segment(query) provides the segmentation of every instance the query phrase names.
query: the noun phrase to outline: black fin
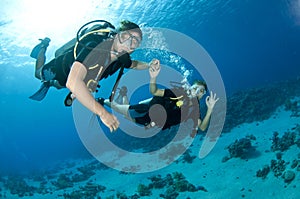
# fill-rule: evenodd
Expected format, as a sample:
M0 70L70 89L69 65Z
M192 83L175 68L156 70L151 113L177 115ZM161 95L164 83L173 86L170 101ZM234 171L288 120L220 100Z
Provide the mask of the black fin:
M40 48L45 48L45 49L49 46L50 40L51 42L50 38L46 37L43 39L38 39L42 42L40 44L36 45L33 49L30 54L30 57L37 59L40 51L42 49Z
M29 98L33 100L40 101L44 99L50 87L50 83L48 82L44 82L41 86L39 90L31 96Z
M41 49L42 44L41 43L37 45L33 48L33 49L30 54L30 58L31 57L35 59L37 59L39 53Z

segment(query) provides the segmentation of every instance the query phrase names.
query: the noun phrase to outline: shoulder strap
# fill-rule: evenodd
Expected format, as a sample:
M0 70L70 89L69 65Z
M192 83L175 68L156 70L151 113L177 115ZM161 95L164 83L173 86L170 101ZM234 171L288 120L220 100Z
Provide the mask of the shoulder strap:
M109 98L110 102L112 102L114 98L115 93L118 86L120 80L123 74L124 69L124 65L123 63L121 67L115 83L112 90L111 94Z
M78 39L75 44L73 54L75 59L76 59L78 52L77 54L77 49L79 44L83 44L79 42L81 41L81 40L90 35L95 34L101 33L102 36L106 36L107 38L109 37L109 33L112 31L108 29L101 29L97 30L91 31L85 34ZM91 48L89 47L84 44L83 43L85 49L86 48Z

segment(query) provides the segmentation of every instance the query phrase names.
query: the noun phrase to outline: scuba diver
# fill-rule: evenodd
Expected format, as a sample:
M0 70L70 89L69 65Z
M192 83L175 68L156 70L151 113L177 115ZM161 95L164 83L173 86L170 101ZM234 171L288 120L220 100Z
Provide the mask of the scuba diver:
M110 101L107 99L97 98L97 101L101 104L107 105L117 112L122 114L127 118L138 124L145 126L146 129L156 126L164 130L185 121L189 119L193 119L193 129L191 135L193 138L196 134L198 129L204 131L207 129L212 112L216 102L220 99L215 97L217 96L210 91L210 96L207 96L205 100L207 107L207 111L203 119L200 119L199 100L207 93L207 86L205 82L197 80L191 87L175 87L171 89L157 89L156 78L160 71L160 60L154 59L150 64L149 72L150 76L150 91L153 97L138 104L134 105L119 104L115 101Z
M118 94L115 100L114 101L119 104L125 104L123 105L127 104L125 105L129 104L129 101L127 96L127 92L128 90L126 86L121 86L123 87L116 89L118 90Z
M147 69L150 64L139 61L131 60L130 55L140 44L142 40L142 32L138 25L132 22L126 20L121 22L118 30L109 22L102 20L96 20L88 23L81 27L77 33L77 37L62 47L65 49L57 49L55 58L45 65L45 54L46 50L49 45L50 39L45 37L32 51L30 56L36 59L35 73L35 77L42 81L42 86L35 94L30 97L31 99L41 101L45 96L48 90L52 86L58 89L67 87L70 91L65 100L65 106L71 106L75 97L83 105L91 111L100 117L103 123L109 128L111 132L116 130L119 126L119 122L116 117L104 109L94 98L91 93L96 92L99 87L98 82L103 79L115 73L119 70L119 73L111 94L110 99L113 99L119 81L123 73L124 68L137 69ZM88 24L103 23L102 25L96 24L88 29Z

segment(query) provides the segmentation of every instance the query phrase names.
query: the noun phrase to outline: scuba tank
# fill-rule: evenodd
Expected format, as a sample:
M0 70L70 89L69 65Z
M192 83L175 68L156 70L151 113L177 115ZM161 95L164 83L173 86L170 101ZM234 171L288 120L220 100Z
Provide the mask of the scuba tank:
M65 54L70 51L73 51L74 49L74 57L76 57L76 52L75 52L78 45L79 44L81 44L80 41L82 39L86 36L90 35L91 34L101 34L101 35L109 37L110 34L114 34L115 32L115 28L111 23L104 20L93 20L95 21L91 21L83 25L78 31L76 37L72 39L61 47L55 51L55 57L58 57ZM92 24L95 24L91 27L87 27Z
M106 38L109 38L117 34L117 32L114 26L110 23L104 20L95 20L87 23L82 26L78 31L76 37L71 40L64 45L55 52L55 57L63 56L64 55L69 52L73 51L73 55L76 60L77 54L77 48L80 44L81 47L89 49L90 47L86 46L83 41L81 42L84 38L90 35L97 35L102 36ZM117 87L120 79L123 74L124 68L126 63L128 63L128 58L130 57L128 53L125 54L120 56L119 59L122 63L118 76L115 83L110 97L111 102L114 97ZM66 107L67 106L71 106L74 99L71 97L71 93L69 93L66 97L64 102ZM96 24L91 27L87 27L91 24ZM131 65L131 61L130 59L130 63ZM98 23L103 23L101 24Z
M71 50L73 50L73 49L75 45L77 40L75 39L77 38L74 38L68 42L55 51L55 58L65 54L67 52Z

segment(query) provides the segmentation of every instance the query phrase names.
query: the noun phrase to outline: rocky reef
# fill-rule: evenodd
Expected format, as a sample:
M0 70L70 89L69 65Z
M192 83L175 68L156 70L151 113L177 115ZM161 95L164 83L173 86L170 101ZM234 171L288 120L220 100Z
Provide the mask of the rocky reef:
M16 195L17 195L20 197L29 196L33 196L35 192L36 192L38 188L33 186L30 186L25 180L22 176L11 176L6 179L8 180L4 180L4 187L9 190L11 194Z
M192 164L194 159L197 157L195 155L191 155L191 153L192 153L190 149L188 149L188 151L187 149L181 157L180 157L179 161L175 161L178 163L179 162Z
M270 171L270 166L269 165L265 165L262 169L260 169L256 172L256 176L258 177L262 177L260 178L265 179L269 173Z
M45 195L46 194L52 194L61 190L65 192L61 197L68 199L77 199L75 198L86 199L93 198L97 196L106 189L104 186L96 184L88 180L94 175L97 170L102 170L107 169L106 167L97 161L93 161L85 165L77 168L76 169L76 164L67 163L52 170L50 169L46 171L35 172L34 174L30 175L26 175L9 176L1 178L1 182L6 192L7 191L13 195L17 195L18 197L33 196L37 194ZM65 190L72 189L81 182L87 182L85 186L80 186L79 190L72 190L69 194ZM61 172L65 170L70 170L67 172ZM7 194L1 194L1 196L5 196ZM36 184L34 186L30 184Z
M256 176L259 177L263 178L261 179L266 179L269 173L272 172L274 176L278 178L283 179L285 183L289 183L293 181L296 175L297 174L295 173L300 171L300 153L298 154L298 158L293 160L289 168L288 166L290 163L282 159L282 155L284 155L280 152L278 153L276 153L276 159L272 159L270 162L270 165L266 165L261 169L260 169L256 172Z
M101 198L99 194L105 191L106 187L90 182L89 182L84 186L79 187L79 189L75 190L70 193L67 193L63 194L64 199L86 199L97 198Z
M299 124L298 124L290 130L284 133L280 138L279 133L280 132L275 132L274 131L273 136L270 140L272 141L271 150L271 151L275 153L276 159L271 160L269 165L265 165L262 169L260 169L256 172L256 176L261 178L263 179L267 178L268 175L271 171L275 177L283 179L285 183L289 183L293 181L296 175L296 173L300 171L300 152L298 155L292 162L288 162L283 159L284 154L288 150L294 145L298 148L300 148L300 131Z
M9 176L0 178L0 183L4 185L4 190L0 189L0 198L6 198L7 192L13 195L16 195L21 198L27 196L39 197L39 195L45 195L47 194L52 197L67 199L99 199L103 198L103 194L106 195L105 199L138 199L146 196L151 197L153 190L159 191L159 197L167 199L175 199L180 196L180 193L185 192L195 192L202 191L207 192L208 190L204 186L191 184L181 172L175 172L164 175L166 176L156 175L150 176L145 180L150 180L148 184L141 184L136 185L136 192L132 195L126 195L126 193L118 190L109 190L106 186L99 184L96 178L92 178L99 169L104 169L100 164L93 161L94 162L88 163L84 166L76 167L76 163L72 166L64 165L52 171L53 173L48 172L35 173L32 177L24 176ZM193 160L192 155L186 155L188 160ZM38 186L30 186L33 184L41 184ZM135 174L126 173L126 175L133 175ZM185 157L181 161L187 161ZM108 192L112 194L110 196Z
M274 131L272 139L272 143L271 150L274 151L280 151L282 152L287 150L293 145L297 143L299 138L298 137L296 141L296 136L297 136L296 132L285 132L283 136L281 137L279 137L279 133Z
M284 105L286 110L292 111L292 117L300 115L300 103L296 101L290 100L290 99L300 95L300 78L297 79L275 83L258 88L254 88L247 90L238 92L228 97L227 102L227 108L226 121L222 132L230 132L231 129L241 124L245 123L249 123L257 121L261 121L269 118L276 110L279 106Z
M176 199L179 195L180 192L192 192L203 191L207 192L206 188L202 186L196 186L190 183L181 172L175 172L171 174L168 174L164 177L163 177L159 175L150 177L151 182L147 185L143 184L139 184L137 191L139 196L151 196L152 194L152 190L154 189L158 189L163 191L160 195L161 198L170 199Z
M232 158L237 158L246 159L250 157L256 150L251 141L257 139L252 135L244 138L238 139L234 142L225 148L229 151L229 156L227 156L223 157L222 162L225 162Z

